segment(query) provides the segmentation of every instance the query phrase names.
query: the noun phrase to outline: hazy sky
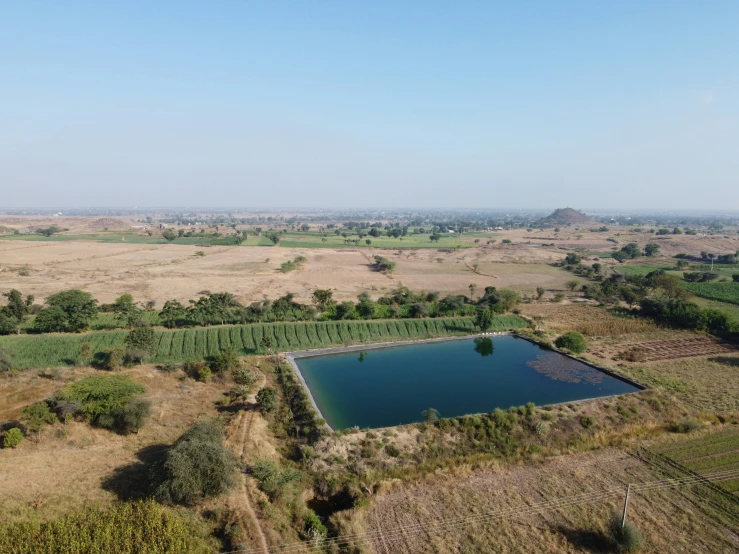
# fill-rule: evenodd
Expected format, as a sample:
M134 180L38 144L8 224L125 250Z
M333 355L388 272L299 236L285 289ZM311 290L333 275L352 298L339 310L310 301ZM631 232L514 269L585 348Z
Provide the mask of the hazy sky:
M568 1L472 2L453 1L217 2L164 1L3 2L0 22L0 207L203 205L338 207L552 207L564 205L588 208L739 208L739 1Z

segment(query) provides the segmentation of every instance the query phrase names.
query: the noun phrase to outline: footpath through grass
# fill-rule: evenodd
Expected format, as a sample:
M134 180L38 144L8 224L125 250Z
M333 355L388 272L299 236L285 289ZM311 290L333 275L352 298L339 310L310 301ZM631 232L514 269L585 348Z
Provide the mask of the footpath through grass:
M150 360L155 363L183 361L217 356L222 350L231 347L245 355L265 352L262 342L264 337L271 337L275 351L309 349L348 344L406 340L469 334L475 332L474 319L469 317L451 318L274 323L219 326L156 331L156 346ZM71 334L15 335L0 337L0 348L10 356L13 366L20 369L54 367L86 362L80 358L81 343L90 342L94 353L101 353L113 346L123 345L128 332L124 330ZM521 329L529 324L521 317L504 315L495 317L490 331Z

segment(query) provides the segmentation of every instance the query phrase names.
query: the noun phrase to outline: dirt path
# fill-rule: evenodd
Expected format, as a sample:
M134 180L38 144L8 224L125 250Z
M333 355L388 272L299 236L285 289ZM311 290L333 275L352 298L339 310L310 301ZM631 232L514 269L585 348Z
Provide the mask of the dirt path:
M263 375L255 388L255 392L248 396L246 403L246 410L241 412L240 416L242 424L242 431L238 454L242 462L246 462L245 456L246 446L248 440L252 422L257 408L256 391L260 390L265 384L266 379ZM269 548L267 540L262 528L261 523L253 507L253 503L248 491L246 475L242 473L241 478L241 487L245 510L252 522L258 539L260 552L268 552ZM250 528L247 521L244 528Z

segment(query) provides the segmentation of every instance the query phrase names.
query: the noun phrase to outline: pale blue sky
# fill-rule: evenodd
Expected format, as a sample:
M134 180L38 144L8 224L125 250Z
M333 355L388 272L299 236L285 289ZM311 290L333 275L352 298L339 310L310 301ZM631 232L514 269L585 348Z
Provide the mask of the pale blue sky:
M27 0L2 3L0 25L0 206L112 206L195 205L216 206L545 208L566 205L588 208L739 208L739 1L437 2L433 1L357 2L135 2L37 2Z

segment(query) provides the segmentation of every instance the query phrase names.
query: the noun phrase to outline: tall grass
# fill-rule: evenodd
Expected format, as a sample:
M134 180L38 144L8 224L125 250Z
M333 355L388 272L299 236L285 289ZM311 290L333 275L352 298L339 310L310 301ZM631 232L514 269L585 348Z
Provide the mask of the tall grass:
M155 363L183 361L196 358L211 358L230 346L244 355L262 353L262 337L267 336L274 338L277 351L285 351L326 347L350 343L377 342L470 334L475 331L473 317L424 319L309 322L253 324L156 331L156 348L150 359ZM127 331L102 331L83 334L62 334L18 335L0 337L0 348L10 356L13 366L17 368L41 368L71 365L80 362L80 347L83 342L91 342L95 354L113 346L123 345ZM522 317L501 315L495 318L490 330L499 331L523 328L529 324Z
M0 526L0 552L11 554L133 554L137 553L158 554L203 554L213 552L205 537L205 533L197 523L181 515L176 511L151 501L117 504L103 511L90 509L46 522L20 522Z

